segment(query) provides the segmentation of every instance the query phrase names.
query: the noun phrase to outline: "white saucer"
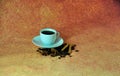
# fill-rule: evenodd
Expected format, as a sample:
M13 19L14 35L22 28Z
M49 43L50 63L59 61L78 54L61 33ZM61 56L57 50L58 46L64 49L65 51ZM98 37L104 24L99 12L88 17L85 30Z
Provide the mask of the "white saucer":
M64 40L60 37L58 38L54 44L50 45L46 45L41 42L40 35L39 36L35 36L32 41L32 43L36 45L37 46L41 47L42 48L54 48L59 46L63 44Z

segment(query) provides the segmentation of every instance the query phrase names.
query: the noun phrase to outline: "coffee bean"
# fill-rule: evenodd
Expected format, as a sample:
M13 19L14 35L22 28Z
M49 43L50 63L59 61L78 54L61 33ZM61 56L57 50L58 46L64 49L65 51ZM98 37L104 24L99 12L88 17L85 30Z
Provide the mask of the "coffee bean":
M39 50L35 50L38 52L39 52Z
M79 52L79 50L75 50L75 52Z
M49 56L53 57L57 56L52 54Z
M70 54L69 57L72 57Z
M73 45L72 45L71 49L74 50L76 46L75 44Z
M58 57L58 59L61 59L61 57Z
M74 44L69 44L65 43L60 46L55 48L38 48L38 50L35 50L40 53L44 56L52 55L50 56L52 57L59 56L61 57L58 57L58 59L65 58L67 54L69 57L73 57L70 55L72 52L72 50L74 50L76 45ZM77 50L77 52L78 52L78 51Z

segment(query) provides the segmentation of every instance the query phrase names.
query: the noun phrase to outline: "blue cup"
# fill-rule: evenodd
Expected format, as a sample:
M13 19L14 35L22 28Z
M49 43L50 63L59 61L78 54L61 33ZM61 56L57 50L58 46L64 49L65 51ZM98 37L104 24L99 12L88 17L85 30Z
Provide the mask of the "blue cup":
M42 43L46 45L50 45L55 43L55 42L59 36L60 35L59 32L58 33L55 29L49 28L45 28L41 30L40 33L40 38Z

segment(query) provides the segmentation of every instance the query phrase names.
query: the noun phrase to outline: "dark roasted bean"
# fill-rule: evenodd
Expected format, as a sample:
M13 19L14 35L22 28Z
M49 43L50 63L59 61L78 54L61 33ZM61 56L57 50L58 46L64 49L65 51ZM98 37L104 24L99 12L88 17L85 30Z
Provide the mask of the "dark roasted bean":
M67 54L68 56L73 57L70 55L72 52L72 50L74 50L76 45L74 44L69 44L65 43L60 46L55 48L49 48L51 49L47 48L38 48L38 50L35 50L40 53L44 56L52 55L50 56L52 57L59 56L61 56L57 58L60 59L66 57ZM77 52L80 50L75 50Z
M79 50L75 50L75 52L79 52Z
M58 59L61 59L61 57L58 57Z
M70 54L69 57L72 57Z
M38 52L39 52L39 50L35 50Z

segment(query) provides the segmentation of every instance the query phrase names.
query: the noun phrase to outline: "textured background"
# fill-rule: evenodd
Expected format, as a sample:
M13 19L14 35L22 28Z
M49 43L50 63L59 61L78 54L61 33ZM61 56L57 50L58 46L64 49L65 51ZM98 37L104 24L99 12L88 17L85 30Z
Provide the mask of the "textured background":
M0 0L0 76L54 76L120 76L120 0ZM77 44L77 45L76 49L80 50L78 53L74 52L72 53L73 57L71 58L67 57L63 59L59 60L56 56L55 58L41 56L41 55L35 52L38 47L32 44L31 41L33 37L39 34L40 29L44 28L46 27L50 27L55 29L61 33L61 35L65 41L66 42L70 43Z

